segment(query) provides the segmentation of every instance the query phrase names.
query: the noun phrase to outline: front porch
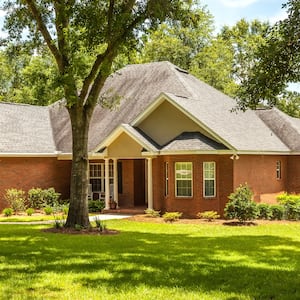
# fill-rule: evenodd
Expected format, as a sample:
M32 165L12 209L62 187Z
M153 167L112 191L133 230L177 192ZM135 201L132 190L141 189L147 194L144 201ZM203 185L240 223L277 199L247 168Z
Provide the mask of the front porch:
M148 208L153 208L153 195L152 172L152 159L147 158L143 159L139 158L135 159L103 158L105 159L94 160L96 159L90 160L89 167L89 188L88 199L93 200L100 199L105 202L104 212L140 214L145 212L143 211Z

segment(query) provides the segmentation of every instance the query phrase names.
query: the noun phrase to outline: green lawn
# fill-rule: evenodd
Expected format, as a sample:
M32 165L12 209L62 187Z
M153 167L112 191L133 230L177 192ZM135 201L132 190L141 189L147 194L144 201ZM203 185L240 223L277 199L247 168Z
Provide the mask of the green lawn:
M45 225L0 225L0 299L112 299L116 300L147 299L183 299L187 300L194 299L300 299L300 223L263 225L246 227L236 227L216 225L158 224L131 222L124 220L107 221L108 227L120 230L120 235L101 236L66 235L41 232Z

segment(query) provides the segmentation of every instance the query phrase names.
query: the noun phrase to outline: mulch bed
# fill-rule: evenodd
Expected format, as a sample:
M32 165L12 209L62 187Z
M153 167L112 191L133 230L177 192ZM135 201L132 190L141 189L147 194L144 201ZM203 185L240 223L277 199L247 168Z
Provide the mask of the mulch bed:
M119 234L119 231L118 230L108 229L101 231L100 232L98 228L83 229L79 230L72 228L66 228L64 227L58 228L50 227L52 228L43 229L42 231L46 232L55 233L65 234L84 235L114 235Z
M248 221L243 223L236 221L238 220L233 220L217 219L212 221L208 221L203 219L193 218L189 219L185 218L182 218L177 221L173 222L176 224L203 224L216 225L237 226L254 226L264 224L289 224L297 222L298 221L278 220L271 221L269 220L262 220ZM127 219L127 220L132 221L142 222L153 223L166 223L163 218L156 218L150 217L146 215L136 215Z

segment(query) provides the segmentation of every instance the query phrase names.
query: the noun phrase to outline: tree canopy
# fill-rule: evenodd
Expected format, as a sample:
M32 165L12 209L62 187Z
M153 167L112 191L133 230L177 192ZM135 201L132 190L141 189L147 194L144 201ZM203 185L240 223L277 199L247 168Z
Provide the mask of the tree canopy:
M244 110L249 107L253 108L257 107L260 103L267 104L272 106L276 104L280 96L286 88L289 82L299 82L300 76L300 70L299 66L300 60L300 0L290 0L282 6L288 11L288 18L278 22L268 31L265 44L260 46L256 55L257 59L249 71L249 76L243 80L238 95L238 107Z

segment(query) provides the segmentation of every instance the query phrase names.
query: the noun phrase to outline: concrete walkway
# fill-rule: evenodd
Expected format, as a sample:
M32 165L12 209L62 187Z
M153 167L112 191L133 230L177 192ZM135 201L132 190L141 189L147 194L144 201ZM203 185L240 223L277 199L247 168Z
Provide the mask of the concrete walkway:
M132 216L128 214L125 215L121 214L100 214L98 215L89 217L90 221L95 221L95 219L102 220L103 220L122 219L127 218ZM51 224L55 222L54 218L53 220L42 221L28 222L0 222L0 225L10 224L11 225L32 225L47 224Z

